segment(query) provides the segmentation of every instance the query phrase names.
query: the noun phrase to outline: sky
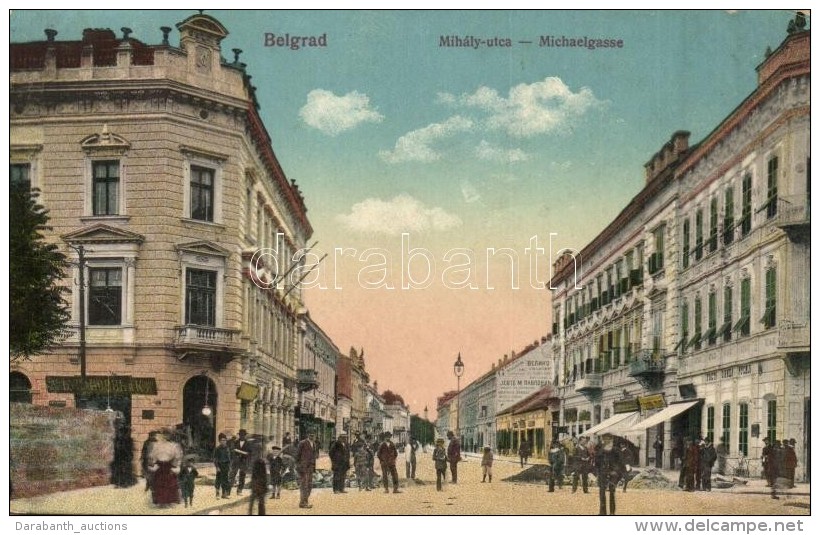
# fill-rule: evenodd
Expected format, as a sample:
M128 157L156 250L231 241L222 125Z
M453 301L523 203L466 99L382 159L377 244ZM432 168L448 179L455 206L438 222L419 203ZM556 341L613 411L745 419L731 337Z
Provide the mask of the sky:
M303 292L311 315L345 354L351 346L364 349L367 371L380 387L398 392L418 415L427 406L433 419L437 397L457 386L452 366L459 352L466 367L460 387L488 372L492 363L546 335L551 329L550 295L544 288L551 262L562 248L582 249L643 188L645 164L678 129L691 131L691 144L701 140L756 87L756 67L785 37L791 11L235 11L205 10L231 32L222 43L222 56L232 61L237 47L256 88L261 114L283 170L303 191L319 255L328 254L315 275L315 286ZM132 28L131 36L147 44L160 44L160 26L171 26L170 44L179 45L175 25L197 11L16 11L10 17L11 42L43 40L46 27L59 31L57 39L78 40L84 28ZM561 37L603 39L616 46L603 48L544 46ZM280 40L312 36L315 46L279 46ZM471 46L451 46L457 39Z

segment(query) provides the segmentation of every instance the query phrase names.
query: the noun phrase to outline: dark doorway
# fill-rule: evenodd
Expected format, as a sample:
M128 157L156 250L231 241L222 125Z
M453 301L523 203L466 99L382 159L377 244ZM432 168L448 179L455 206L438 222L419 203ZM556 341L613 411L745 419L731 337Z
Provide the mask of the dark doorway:
M190 430L191 445L189 453L195 454L202 461L210 460L216 443L215 422L217 407L217 398L216 387L213 381L205 375L199 375L187 380L183 390L183 427Z

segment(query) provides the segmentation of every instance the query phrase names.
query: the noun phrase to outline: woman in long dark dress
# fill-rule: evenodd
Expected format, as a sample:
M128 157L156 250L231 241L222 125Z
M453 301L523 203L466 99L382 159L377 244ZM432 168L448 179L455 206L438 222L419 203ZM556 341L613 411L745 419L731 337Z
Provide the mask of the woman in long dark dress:
M152 473L152 495L153 503L159 506L169 506L180 502L180 493L178 479L183 455L182 448L176 443L169 440L171 432L163 431L157 435L157 441L153 446L149 455L149 469Z
M133 486L136 482L136 478L133 472L133 440L130 434L130 428L122 422L118 422L114 443L114 457L111 466L111 483L118 487L123 488Z

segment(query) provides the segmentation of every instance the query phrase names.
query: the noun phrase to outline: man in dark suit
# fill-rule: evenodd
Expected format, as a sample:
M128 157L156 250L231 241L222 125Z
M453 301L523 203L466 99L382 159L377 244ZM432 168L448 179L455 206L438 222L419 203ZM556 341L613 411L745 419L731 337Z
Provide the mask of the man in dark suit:
M384 486L384 492L389 494L388 483L388 474L392 479L394 493L400 493L398 479L398 474L396 466L396 461L398 456L398 452L396 447L392 440L392 432L385 432L383 436L383 442L380 444L377 455L382 469L382 479Z
M341 433L331 446L329 450L329 455L331 462L331 469L333 473L333 493L345 493L345 486L346 474L350 467L350 449L347 443L347 434Z
M457 484L457 465L460 460L461 462L461 448L459 440L452 431L448 431L447 436L449 440L449 444L447 450L447 454L451 471L451 479L453 484Z
M316 464L317 448L315 440L315 432L308 432L307 438L299 442L297 448L295 461L299 477L300 493L299 508L310 508L313 506L307 503L312 489L312 480Z
M618 483L623 476L625 469L621 458L619 449L614 445L614 437L608 434L601 437L601 441L596 448L595 453L595 460L596 476L599 488L599 515L607 515L607 490L609 493L609 514L614 516L616 507L615 502L615 493Z
M238 475L238 482L236 486L237 490L237 495L242 495L245 484L246 474L249 464L249 457L251 450L251 441L248 440L246 429L240 429L238 433L238 437L233 443L233 452L230 479L232 487Z

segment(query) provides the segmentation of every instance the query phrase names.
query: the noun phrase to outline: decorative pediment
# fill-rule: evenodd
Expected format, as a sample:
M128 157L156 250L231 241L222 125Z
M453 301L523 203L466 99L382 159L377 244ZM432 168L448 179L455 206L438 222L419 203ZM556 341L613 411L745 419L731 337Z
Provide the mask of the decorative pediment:
M227 30L216 18L200 13L187 18L176 25L178 30L182 33L190 32L195 33L203 33L208 35L213 38L218 42L229 34Z
M230 251L210 241L194 241L175 245L175 248L179 254L187 253L195 255L219 256L220 257L226 258L230 255Z
M144 236L121 228L100 223L60 236L64 241L70 244L99 243L132 243L141 244L145 240Z
M100 153L105 153L118 155L122 155L130 149L130 143L125 140L122 136L109 132L107 124L105 124L100 133L93 134L83 139L80 143L82 148L85 152Z

